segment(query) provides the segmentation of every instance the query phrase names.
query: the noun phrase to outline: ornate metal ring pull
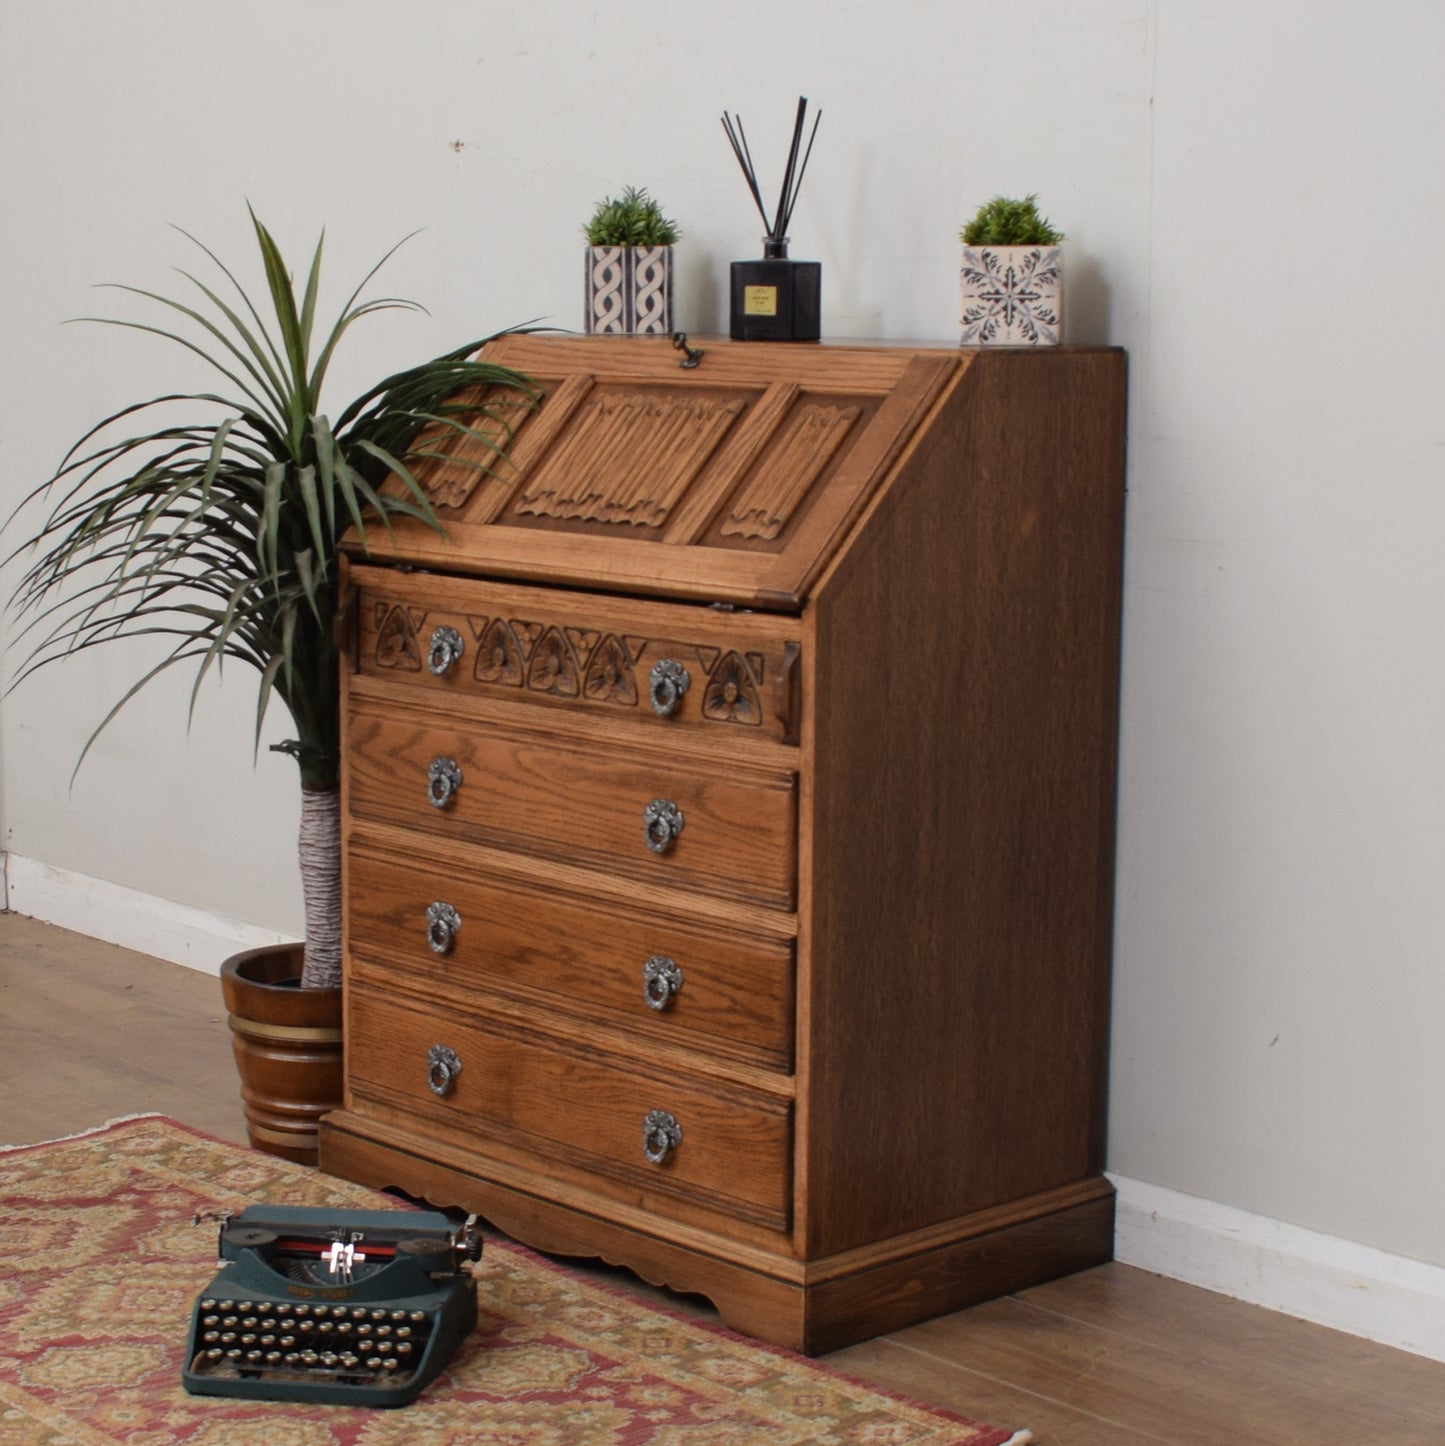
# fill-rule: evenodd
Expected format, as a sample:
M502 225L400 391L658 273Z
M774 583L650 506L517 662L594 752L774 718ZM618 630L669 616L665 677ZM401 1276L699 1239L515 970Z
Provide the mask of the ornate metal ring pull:
M427 1080L430 1090L439 1097L445 1097L450 1093L462 1067L459 1057L449 1046L435 1044L428 1050L427 1061L428 1069Z
M456 934L461 926L462 920L456 909L446 901L434 901L426 911L428 944L433 952L442 956L450 954L454 945Z
M456 760L438 755L432 762L428 770L429 797L432 805L440 809L448 807L462 783L462 774Z
M690 676L685 666L673 659L663 659L654 665L649 674L651 704L657 714L664 717L670 716L677 712L690 685Z
M669 800L655 799L644 809L644 829L647 846L654 852L660 854L667 853L684 827L684 817L680 809Z
M643 967L644 995L647 1006L656 1011L660 1011L666 1008L674 995L683 987L683 973L674 960L667 956L655 955L646 961Z
M681 1142L683 1135L682 1128L671 1113L659 1109L648 1112L643 1123L643 1147L646 1158L653 1164L663 1164Z
M427 660L428 669L433 675L442 676L462 657L465 645L461 634L453 627L441 625L434 630L431 636Z

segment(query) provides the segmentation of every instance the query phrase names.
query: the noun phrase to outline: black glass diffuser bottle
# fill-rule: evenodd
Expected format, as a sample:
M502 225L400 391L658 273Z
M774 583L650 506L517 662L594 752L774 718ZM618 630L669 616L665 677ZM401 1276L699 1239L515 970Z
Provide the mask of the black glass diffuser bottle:
M730 337L735 340L817 340L820 335L821 262L790 259L787 254L788 237L764 239L763 259L731 263Z
M821 115L819 111L800 164L799 157L807 105L807 98L800 98L787 168L776 214L770 224L762 199L741 119L723 115L723 125L767 230L762 260L732 262L730 278L730 337L737 341L813 341L820 337L821 262L789 259L787 230Z

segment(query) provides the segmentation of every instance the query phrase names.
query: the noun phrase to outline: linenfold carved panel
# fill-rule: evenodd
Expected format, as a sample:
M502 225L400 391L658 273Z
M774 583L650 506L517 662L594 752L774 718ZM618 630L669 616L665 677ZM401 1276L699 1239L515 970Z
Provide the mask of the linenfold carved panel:
M559 443L539 461L525 481L515 508L516 514L661 529L745 405L741 399L658 392L605 392L587 398Z
M493 475L504 476L508 467L505 456L519 427L533 409L529 400L514 394L473 391L458 400L486 402L486 411L462 418L471 432L463 432L438 424L424 430L411 449L412 470L427 497L439 508L462 508L482 481Z
M800 405L785 424L781 434L739 494L721 528L722 535L771 541L777 538L843 442L863 409L857 406L815 403Z

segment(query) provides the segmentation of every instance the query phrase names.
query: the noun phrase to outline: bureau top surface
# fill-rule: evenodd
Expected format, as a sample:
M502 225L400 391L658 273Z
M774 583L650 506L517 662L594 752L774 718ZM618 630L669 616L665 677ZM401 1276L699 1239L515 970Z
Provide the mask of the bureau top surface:
M896 346L762 344L703 338L695 364L666 337L581 337L515 333L489 342L481 356L523 374L539 388L539 401L497 388L475 394L489 412L470 424L485 439L454 432L419 447L434 454L415 463L414 474L435 505L446 533L410 521L368 537L370 559L450 572L556 583L786 610L796 608L947 389L969 365L969 352Z

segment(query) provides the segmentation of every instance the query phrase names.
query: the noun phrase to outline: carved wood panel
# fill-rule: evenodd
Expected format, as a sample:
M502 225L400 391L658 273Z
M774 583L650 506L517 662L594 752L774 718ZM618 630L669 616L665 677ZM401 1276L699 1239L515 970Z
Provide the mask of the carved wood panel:
M622 630L579 626L563 618L538 618L462 613L373 597L363 611L360 665L362 672L433 680L426 666L432 632L439 627L455 628L465 641L464 652L449 681L537 697L555 703L625 709L659 722L699 722L757 729L786 737L792 721L775 700L789 645L725 647L695 639L654 637ZM682 664L689 681L675 718L660 718L652 705L651 670L665 658Z

